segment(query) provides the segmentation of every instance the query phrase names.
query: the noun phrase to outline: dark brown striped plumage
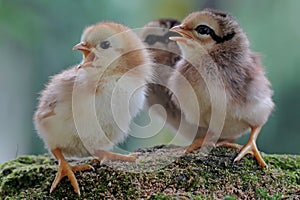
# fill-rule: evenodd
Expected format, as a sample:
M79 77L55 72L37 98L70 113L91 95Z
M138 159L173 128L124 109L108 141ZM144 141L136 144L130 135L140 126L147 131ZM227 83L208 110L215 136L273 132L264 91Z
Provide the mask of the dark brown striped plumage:
M154 67L155 71L155 78L154 83L148 83L147 100L147 106L148 108L156 104L163 106L167 113L167 121L173 128L177 129L179 123L181 118L181 113L175 104L171 101L172 93L166 87L167 81L173 70L177 62L180 58L180 52L179 48L176 43L168 38L164 41L159 39L170 33L169 29L176 25L180 24L180 22L174 19L160 19L149 22L145 25L143 30L141 34L142 39L151 51L155 63Z
M208 9L198 12L194 12L187 16L179 26L175 26L171 30L181 35L183 37L173 37L172 40L176 41L180 47L183 57L189 63L182 61L178 62L176 69L180 73L174 73L170 78L169 87L184 99L185 103L181 106L181 110L184 114L188 122L207 128L207 136L211 138L216 137L222 141L227 141L231 142L239 138L251 128L251 134L247 143L243 146L235 161L239 160L248 153L253 153L263 168L266 164L260 155L256 146L256 140L262 127L267 121L271 113L274 106L270 84L266 76L258 54L250 49L250 43L245 32L242 29L234 17L224 12ZM187 80L193 88L198 102L192 101L186 91L188 87L182 84L182 76ZM203 144L203 137L196 140L187 149L187 153L200 148ZM195 103L198 103L200 110L195 109ZM237 147L237 144L231 145Z

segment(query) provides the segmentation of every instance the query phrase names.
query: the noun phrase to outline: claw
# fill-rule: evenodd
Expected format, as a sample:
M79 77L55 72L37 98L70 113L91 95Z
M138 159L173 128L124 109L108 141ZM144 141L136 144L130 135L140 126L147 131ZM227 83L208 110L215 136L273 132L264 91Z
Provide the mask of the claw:
M233 160L236 162L240 160L242 158L249 153L252 153L255 157L258 162L261 166L262 167L267 167L267 165L260 154L257 148L256 141L259 134L261 130L261 126L257 126L259 127L251 127L251 134L248 141L241 150L237 157Z
M50 193L54 192L53 191L57 186L63 177L67 176L71 183L75 192L79 195L80 195L80 191L78 183L76 178L74 174L74 172L78 171L93 170L95 169L91 166L87 164L71 166L65 159L61 152L61 149L57 148L53 150L52 151L53 155L56 157L59 162L59 166L58 171L50 189Z
M234 160L234 162L237 162L241 160L245 155L250 154L254 155L254 156L258 162L261 166L262 167L267 167L267 165L260 154L257 147L256 142L256 141L261 129L261 127L251 127L251 134L247 143L243 146L233 143L229 143L222 141L217 143L217 146L222 146L226 147L239 149L240 151L239 153Z

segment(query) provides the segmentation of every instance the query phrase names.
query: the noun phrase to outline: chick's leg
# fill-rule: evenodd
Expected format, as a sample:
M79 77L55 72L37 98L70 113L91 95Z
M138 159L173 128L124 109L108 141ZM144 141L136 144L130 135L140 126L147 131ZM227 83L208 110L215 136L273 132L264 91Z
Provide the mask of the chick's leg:
M102 150L99 150L95 151L95 156L101 161L109 160L110 161L118 161L135 162L136 160L137 154L123 155Z
M240 160L242 158L247 154L249 153L253 153L258 162L262 167L266 167L267 165L260 154L257 148L256 141L258 136L260 132L262 127L260 126L256 127L251 127L251 134L248 140L248 141L243 147L234 161L236 162Z
M221 139L216 143L216 147L224 147L236 149L240 150L244 147L242 145L235 143L236 139ZM248 152L251 153L253 152Z
M266 167L267 166L265 162L261 156L257 148L256 141L261 129L261 127L259 126L257 127L251 127L251 134L249 138L247 143L243 146L234 143L230 143L230 141L226 142L226 139L225 141L221 141L217 143L217 146L222 146L232 148L239 149L240 151L238 155L234 160L236 162L243 158L245 155L250 154L254 155L257 160L262 167Z
M68 164L68 163L63 156L60 148L56 148L52 150L51 151L57 160L58 160L59 164L58 172L57 173L55 179L52 184L50 191L50 193L54 190L63 177L67 176L71 183L74 189L74 191L80 195L80 192L77 180L74 174L74 172L79 171L81 171L93 169L93 167L87 164L81 165L72 166Z
M193 143L186 148L185 153L189 153L202 147L203 146L215 146L213 142L210 141L211 138L212 140L213 134L211 132L207 132L207 134L200 137L193 141ZM207 138L205 141L206 136Z

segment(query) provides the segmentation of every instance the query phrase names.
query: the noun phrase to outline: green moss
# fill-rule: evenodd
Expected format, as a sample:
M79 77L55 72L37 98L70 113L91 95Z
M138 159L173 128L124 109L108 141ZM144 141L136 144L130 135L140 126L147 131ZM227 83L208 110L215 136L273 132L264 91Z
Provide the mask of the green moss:
M273 166L280 171L284 171L286 172L282 174L281 178L284 179L291 184L295 184L300 185L300 156L279 155L269 155L265 157L268 164Z
M57 163L49 155L33 156L23 156L9 162L0 165L0 199L94 199L105 198L128 199L144 198L155 199L235 199L252 198L259 199L300 198L300 186L299 182L300 156L276 155L263 155L269 166L269 169L261 169L253 157L247 156L237 163L232 162L238 151L222 148L213 149L207 157L197 153L182 155L176 150L161 146L139 150L140 155L137 163L107 162L100 164L96 159L70 160L70 164L89 163L94 167L95 171L80 172L75 174L80 185L81 197L74 193L68 179L64 178L50 195L49 190L57 170Z
M228 195L230 196L227 196L223 199L226 200L236 200L236 198L232 195Z
M274 195L270 196L268 193L266 188L260 187L262 188L257 188L256 190L257 194L260 199L271 200L277 200L281 199L282 195L283 194L279 194L275 193Z

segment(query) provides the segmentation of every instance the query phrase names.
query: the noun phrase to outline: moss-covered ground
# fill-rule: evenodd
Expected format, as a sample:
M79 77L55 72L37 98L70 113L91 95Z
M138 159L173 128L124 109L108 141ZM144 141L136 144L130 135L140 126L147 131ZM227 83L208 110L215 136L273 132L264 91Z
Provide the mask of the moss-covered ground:
M245 156L238 164L232 161L238 152L232 149L220 148L213 149L208 156L204 156L198 152L179 156L179 150L170 147L159 146L151 148L139 150L139 157L136 163L110 162L101 163L92 158L77 160L70 160L70 164L83 163L90 163L96 170L75 173L81 190L81 197L74 193L68 179L64 178L50 195L49 190L57 170L57 163L50 155L30 156L21 156L12 161L0 165L0 199L100 199L104 198L111 199L231 199L300 199L300 156L282 155L263 155L269 167L264 170L260 167L252 156Z

